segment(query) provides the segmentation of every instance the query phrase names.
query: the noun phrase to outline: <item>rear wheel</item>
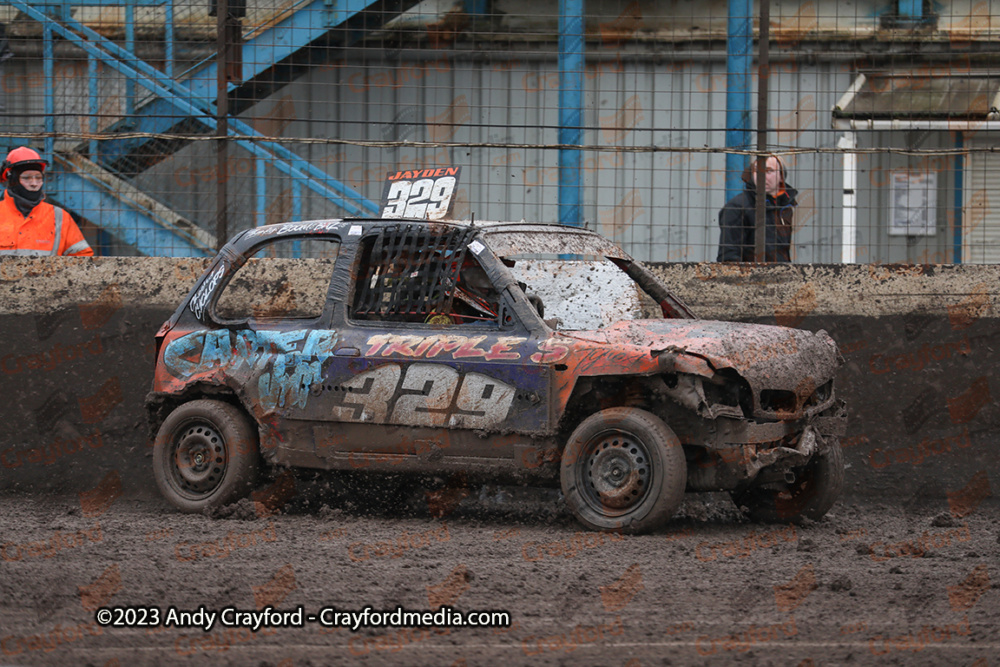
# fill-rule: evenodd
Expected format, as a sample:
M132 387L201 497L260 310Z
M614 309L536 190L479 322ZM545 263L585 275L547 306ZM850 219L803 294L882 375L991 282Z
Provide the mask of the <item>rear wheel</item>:
M259 465L257 428L240 409L222 401L202 399L185 403L174 410L161 425L154 444L154 474L161 492L168 501L183 511L196 512L227 505L247 495L256 483Z
M586 419L575 429L564 450L561 465L561 486L568 505L581 523L592 529L630 533L648 532L664 525L674 513L682 500L686 481L686 463L682 447L676 436L662 420L647 411L635 408L611 408L594 414Z
M732 497L737 506L743 508L746 515L754 520L767 523L780 523L797 522L804 518L817 521L826 514L840 496L844 481L843 455L838 438L830 438L827 449L821 454L816 455L805 466L791 469L795 481L764 486L754 486L732 492Z

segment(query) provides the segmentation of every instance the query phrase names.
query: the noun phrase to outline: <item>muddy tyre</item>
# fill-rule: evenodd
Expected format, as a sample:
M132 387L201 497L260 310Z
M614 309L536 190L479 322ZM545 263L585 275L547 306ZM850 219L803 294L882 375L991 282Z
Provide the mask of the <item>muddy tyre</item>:
M239 408L221 401L203 399L185 403L171 412L159 429L154 445L153 459L155 479L162 494L169 502L185 512L198 512L227 505L247 495L256 483L259 466L258 436L256 427Z
M562 455L561 468L561 487L567 503L580 522L591 529L627 533L643 533L662 527L674 513L683 498L686 481L686 463L682 446L674 433L661 419L646 411L635 408L612 408L598 412L584 420L572 433Z
M805 467L794 469L797 478L793 484L787 484L782 488L767 488L753 487L733 492L732 497L736 505L742 508L747 516L756 521L767 523L798 523L803 519L818 520L826 514L840 496L844 482L844 467L842 450L838 439L831 437L825 453L815 456Z

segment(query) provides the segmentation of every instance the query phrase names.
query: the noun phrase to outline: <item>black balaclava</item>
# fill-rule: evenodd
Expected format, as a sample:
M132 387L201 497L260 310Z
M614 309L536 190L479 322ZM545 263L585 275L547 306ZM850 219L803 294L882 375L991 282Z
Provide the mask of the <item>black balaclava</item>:
M7 191L13 199L16 206L23 216L27 217L34 208L42 200L44 187L34 192L26 190L20 182L21 172L29 170L38 170L38 165L28 165L19 169L11 169L8 179L7 187Z

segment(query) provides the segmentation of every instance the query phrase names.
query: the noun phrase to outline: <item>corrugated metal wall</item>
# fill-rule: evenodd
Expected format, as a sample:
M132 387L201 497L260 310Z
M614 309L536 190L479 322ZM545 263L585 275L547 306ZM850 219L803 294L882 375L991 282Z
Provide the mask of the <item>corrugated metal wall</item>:
M307 73L241 115L261 133L272 136L370 199L378 200L386 173L401 168L462 165L457 216L553 222L557 220L559 79L554 41L559 19L556 3L496 0L487 30L472 31L439 47L428 36L451 5L425 3L392 23L392 40L379 33L351 48L329 50L327 61L310 62ZM716 258L719 210L725 202L723 153L726 103L725 2L588 2L584 144L604 148L583 154L584 218L589 226L619 241L638 258L656 261L702 261ZM774 151L789 151L790 182L800 191L792 253L795 262L836 262L841 260L842 168L829 110L856 77L855 67L870 45L901 49L900 66L915 63L913 35L878 31L892 3L776 0L772 7L772 75L770 81L768 143ZM884 150L859 156L858 261L952 261L955 223L962 215L960 199L988 181L969 171L970 159L960 175L955 156L910 157L889 151L953 148L957 139L950 133L859 132L860 147ZM288 178L268 168L263 193L254 177L258 167L243 148L230 146L230 232L283 219L339 217L344 211L312 194L295 190ZM216 218L216 142L204 136L134 178L138 187L208 230ZM6 132L32 134L44 131L42 66L39 23L19 19L10 28L21 36L19 56L0 65ZM888 235L888 174L899 168L939 170L938 233L923 238ZM953 0L936 9L940 16L925 40L939 61L964 50L989 52L994 1ZM77 49L57 43L55 119L57 133L87 132L87 64ZM205 0L194 0L180 9L177 71L213 51L214 25ZM99 65L100 128L121 118L125 85L123 78ZM120 39L121 8L77 9L76 15ZM163 19L158 10L139 17L140 46L154 62ZM290 8L294 3L251 1L245 29ZM81 145L81 139L63 139L57 150ZM977 147L991 142L980 134ZM965 194L956 189L964 177Z
M263 131L292 139L451 142L477 144L514 144L518 147L383 147L288 143L289 147L372 199L378 199L387 171L452 164L463 166L457 217L557 222L557 151L543 146L557 143L558 80L555 60L454 61L444 58L394 63L341 62L317 69L257 106L246 118ZM725 62L633 62L610 59L588 64L585 126L585 145L622 147L626 150L586 151L583 159L585 216L588 226L614 238L640 259L659 261L714 261L718 238L718 210L724 205L725 155L684 150L724 146L725 104ZM778 62L772 79L771 114L775 144L786 148L835 147L838 134L830 128L829 110L853 77L838 64L807 66ZM839 262L841 157L837 154L789 155L790 181L800 192L793 259L798 262ZM140 177L141 188L161 193L174 210L205 223L215 218L214 148L207 142L190 146ZM256 224L252 206L254 166L246 153L232 148L236 217L240 229ZM279 173L268 173L268 222L291 217L291 193ZM336 209L306 196L302 215L314 218L340 215ZM677 152L642 152L652 146Z

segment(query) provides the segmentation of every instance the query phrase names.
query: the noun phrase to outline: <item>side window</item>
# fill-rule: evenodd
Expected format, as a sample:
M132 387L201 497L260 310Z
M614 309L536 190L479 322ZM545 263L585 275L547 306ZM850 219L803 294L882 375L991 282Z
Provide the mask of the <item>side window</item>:
M438 232L432 231L423 226L402 225L388 229L363 241L350 315L351 319L443 325L465 325L498 326L500 296L473 252L468 251L470 244L482 245L473 240L475 229L451 228Z
M302 318L318 318L323 311L332 274L340 246L339 241L332 239L285 239L276 240L259 248L229 281L216 303L214 314L217 319L230 320Z

